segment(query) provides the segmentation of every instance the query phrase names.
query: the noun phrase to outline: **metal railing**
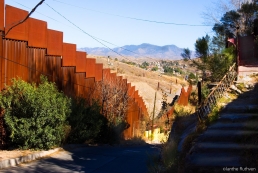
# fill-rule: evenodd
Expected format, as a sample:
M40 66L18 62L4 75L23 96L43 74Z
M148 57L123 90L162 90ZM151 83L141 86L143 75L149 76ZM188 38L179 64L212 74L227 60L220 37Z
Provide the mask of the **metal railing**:
M236 64L233 64L227 73L218 84L196 110L196 113L200 121L206 118L207 118L208 115L212 110L217 103L218 99L220 99L226 91L232 84L236 78L237 76Z

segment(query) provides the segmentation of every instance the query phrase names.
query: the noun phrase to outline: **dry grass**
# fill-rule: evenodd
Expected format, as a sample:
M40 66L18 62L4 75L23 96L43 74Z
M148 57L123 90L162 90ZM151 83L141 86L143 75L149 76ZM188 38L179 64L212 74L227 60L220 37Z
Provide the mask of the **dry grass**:
M145 103L149 113L151 116L153 108L155 92L159 82L160 89L157 94L156 110L158 114L161 107L162 96L162 92L161 89L162 89L168 92L172 89L172 94L174 93L184 85L184 86L188 85L186 81L176 77L172 76L161 75L157 72L148 71L138 67L131 65L126 64L118 61L111 60L110 63L114 65L108 65L107 58L101 57L97 56L99 57L95 57L97 63L102 63L104 66L104 68L110 68L112 73L117 73L117 75L127 79L128 82L132 83L132 87L134 85L139 92L139 94L143 99ZM173 99L170 97L172 96L168 97L168 102L169 102ZM133 58L132 61L134 61ZM176 83L177 80L177 85Z
M39 151L31 150L0 150L0 161L9 159L14 158L25 156L29 154L32 154Z

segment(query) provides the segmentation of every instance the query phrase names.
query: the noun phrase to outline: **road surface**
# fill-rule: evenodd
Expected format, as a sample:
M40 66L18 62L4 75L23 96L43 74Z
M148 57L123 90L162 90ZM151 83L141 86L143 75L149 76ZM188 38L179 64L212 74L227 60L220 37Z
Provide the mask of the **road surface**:
M76 172L85 173L147 173L148 171L146 164L149 155L159 153L159 148L153 145L146 145L142 146L114 146L116 147L108 146L90 146L78 148L70 150L60 151L44 159L38 160L30 163L22 164L16 167L12 167L0 170L0 172L9 173L27 173L31 172L36 173L72 173L70 172L78 173Z

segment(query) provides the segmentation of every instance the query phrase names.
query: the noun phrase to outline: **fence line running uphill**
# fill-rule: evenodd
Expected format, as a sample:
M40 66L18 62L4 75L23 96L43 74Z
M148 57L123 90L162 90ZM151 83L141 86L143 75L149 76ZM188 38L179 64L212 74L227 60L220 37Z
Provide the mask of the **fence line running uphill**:
M76 45L74 44L63 42L63 32L52 30L47 28L47 22L32 18L28 18L25 22L15 27L4 37L3 37L6 31L15 24L22 20L28 15L28 11L6 5L4 0L0 0L0 74L0 87L1 91L6 85L11 85L11 78L19 77L25 81L38 83L40 79L41 74L46 75L50 81L55 82L59 90L62 90L67 96L81 96L86 98L89 97L96 82L102 81L104 78L103 72L108 76L113 76L111 77L106 77L111 80L121 80L121 77L111 73L109 69L103 69L103 64L97 64L95 58L88 58L86 52L76 51ZM143 117L149 117L146 105L133 86L124 79L122 81L128 84L126 85L130 98L130 103L128 108L127 119L128 122L131 126L124 133L125 138L129 138L133 137L133 130L132 126L134 121L139 121Z

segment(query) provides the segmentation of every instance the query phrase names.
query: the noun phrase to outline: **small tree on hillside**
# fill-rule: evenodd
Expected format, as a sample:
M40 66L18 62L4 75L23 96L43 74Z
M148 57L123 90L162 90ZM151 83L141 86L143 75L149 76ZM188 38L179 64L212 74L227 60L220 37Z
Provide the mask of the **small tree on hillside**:
M189 48L184 48L183 50L183 54L182 52L181 55L185 61L187 61L191 59L191 52Z
M126 121L128 108L130 106L129 104L130 98L128 94L128 90L127 83L122 80L117 78L113 79L112 78L107 76L108 75L104 75L103 78L105 80L99 81L101 82L96 82L95 87L94 94L96 97L101 106L101 111L103 115L107 118L108 122L109 131L108 134L109 137L112 142L118 142L120 138L121 140L122 134L122 132L130 126Z
M104 80L100 81L101 82L97 82L96 81L94 93L95 91L97 98L95 99L99 100L101 107L102 114L108 119L109 123L113 125L117 125L120 123L125 121L126 119L127 112L129 100L128 90L127 83L117 78L113 79L109 78L108 77L104 75Z

